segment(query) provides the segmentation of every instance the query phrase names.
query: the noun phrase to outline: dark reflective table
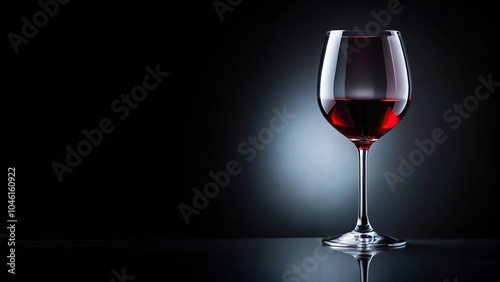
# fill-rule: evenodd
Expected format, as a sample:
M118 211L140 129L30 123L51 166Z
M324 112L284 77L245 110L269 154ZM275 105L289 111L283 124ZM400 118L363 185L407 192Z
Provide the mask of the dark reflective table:
M309 281L434 281L438 282L491 281L498 281L496 272L500 269L500 239L456 239L448 240L442 239L408 240L406 248L390 251L383 251L372 254L335 251L322 246L319 238L257 238L253 239L164 239L142 240L56 240L18 241L16 252L16 277L18 281L108 281L112 282L141 281L284 281L292 282Z

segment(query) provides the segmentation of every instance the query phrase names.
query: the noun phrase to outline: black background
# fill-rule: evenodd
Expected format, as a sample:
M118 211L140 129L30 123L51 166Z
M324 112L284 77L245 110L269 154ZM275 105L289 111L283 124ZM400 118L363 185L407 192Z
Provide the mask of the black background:
M276 237L317 237L348 231L355 225L357 170L356 148L323 120L316 99L316 83L323 41L327 30L362 28L375 18L371 13L386 9L387 1L243 1L220 20L211 1L73 1L61 6L59 12L15 53L6 35L6 167L16 166L16 186L17 238L79 238ZM370 216L375 229L382 233L405 238L430 237L497 237L491 226L495 213L497 116L498 88L455 130L442 117L444 112L473 94L481 76L500 81L498 70L498 24L491 2L401 1L402 12L392 17L387 29L401 30L411 65L413 80L413 103L404 120L372 147L370 159ZM190 224L185 223L178 209L180 203L192 205L193 187L201 189L210 179L207 173L223 170L229 160L237 160L243 170L198 214L190 217ZM51 166L54 161L64 163L67 145L74 148L84 137L80 131L97 128L100 120L108 117L116 127L71 173L65 173L60 184ZM429 138L434 128L442 128L448 138L392 192L384 176L385 171L397 172L399 154L406 158L417 148L413 140ZM142 82L147 66L157 66L170 75L122 121L109 109L113 101ZM237 150L239 144L269 125L274 109L284 109L297 116L249 163ZM35 1L17 1L5 10L6 32L21 33L23 15L30 19L40 8Z

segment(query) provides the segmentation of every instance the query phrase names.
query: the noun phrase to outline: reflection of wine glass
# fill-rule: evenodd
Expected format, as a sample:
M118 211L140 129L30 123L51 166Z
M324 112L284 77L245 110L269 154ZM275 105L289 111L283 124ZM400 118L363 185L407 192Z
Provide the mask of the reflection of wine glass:
M375 249L370 249L362 250L350 248L333 248L334 250L350 255L356 259L358 263L361 278L360 282L368 282L369 268L372 258L376 255L387 250ZM395 250L399 248L392 248L390 250ZM401 248L405 246L401 246Z
M357 146L359 155L359 188L358 217L357 224L353 231L345 234L324 238L323 243L328 246L364 249L401 247L407 243L403 240L377 234L370 225L367 210L367 157L370 146L399 123L407 111L411 101L411 82L409 68L400 32L387 30L381 31L376 35L368 35L371 31L358 31L334 30L328 32L323 51L321 62L318 85L318 100L321 111L329 123Z

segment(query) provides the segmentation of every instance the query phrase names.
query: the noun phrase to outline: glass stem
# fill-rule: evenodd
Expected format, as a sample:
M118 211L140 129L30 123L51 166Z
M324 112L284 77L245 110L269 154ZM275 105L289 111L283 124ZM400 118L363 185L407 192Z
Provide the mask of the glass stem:
M368 155L369 149L364 146L358 147L359 159L359 180L358 203L358 217L357 224L354 230L358 232L365 233L373 231L369 221L367 207L367 177Z

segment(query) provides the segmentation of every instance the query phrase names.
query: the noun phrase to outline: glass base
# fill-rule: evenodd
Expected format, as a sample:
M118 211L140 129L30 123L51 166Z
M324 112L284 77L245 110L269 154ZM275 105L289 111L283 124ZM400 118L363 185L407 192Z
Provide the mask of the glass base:
M361 249L365 250L382 249L389 249L402 248L406 245L406 241L399 239L385 236L378 234L374 231L363 233L355 231L351 231L351 232L340 235L327 237L322 239L323 245L333 248L346 249Z

